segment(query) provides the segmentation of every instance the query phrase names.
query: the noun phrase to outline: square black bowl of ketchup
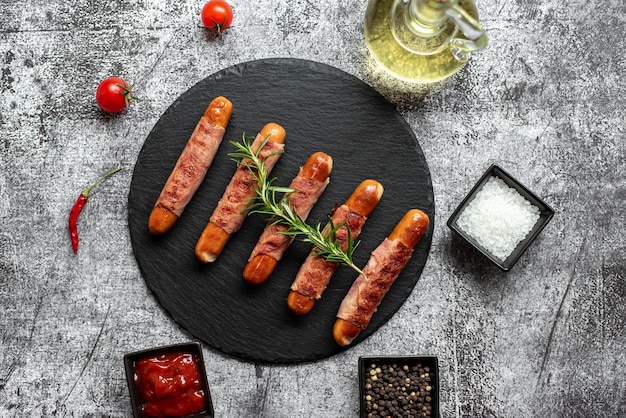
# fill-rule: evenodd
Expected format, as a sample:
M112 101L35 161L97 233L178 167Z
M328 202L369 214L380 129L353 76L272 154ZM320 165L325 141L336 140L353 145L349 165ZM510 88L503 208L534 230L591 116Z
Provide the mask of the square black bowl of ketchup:
M134 418L167 417L214 417L214 412L206 374L201 345L196 342L171 345L148 349L127 354L123 357Z

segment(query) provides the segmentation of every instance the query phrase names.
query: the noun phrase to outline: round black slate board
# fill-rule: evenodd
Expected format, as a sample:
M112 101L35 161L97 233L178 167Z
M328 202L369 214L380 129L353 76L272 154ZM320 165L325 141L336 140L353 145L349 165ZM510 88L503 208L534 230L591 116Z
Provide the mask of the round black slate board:
M431 224L409 263L383 301L368 327L351 346L369 336L398 310L412 291L426 262L431 242L434 201L429 169L414 134L392 105L373 89L353 76L323 64L297 59L269 59L239 64L207 77L180 96L161 117L147 138L137 160L129 193L129 226L134 254L145 281L159 302L175 321L195 337L221 352L244 360L268 363L293 363L318 360L346 349L337 345L331 336L338 306L357 274L341 265L321 299L308 316L294 316L285 305L290 286L310 247L302 242L294 242L269 280L258 288L249 287L242 278L243 268L266 220L257 215L249 216L241 230L233 235L217 262L205 265L195 260L194 247L214 208L235 170L235 165L227 155L234 149L229 140L239 141L244 133L253 137L267 122L277 122L287 130L286 149L272 173L279 185L288 185L308 156L319 150L333 156L334 166L329 186L309 216L309 222L325 221L332 208L343 203L361 181L367 178L378 179L386 189L383 198L363 228L359 246L354 256L357 265L364 266L371 252L388 234L409 208L421 208L431 217ZM197 122L212 99L219 95L227 96L234 104L234 112L220 149L202 185L172 230L162 237L151 236L147 228L147 221L153 205Z

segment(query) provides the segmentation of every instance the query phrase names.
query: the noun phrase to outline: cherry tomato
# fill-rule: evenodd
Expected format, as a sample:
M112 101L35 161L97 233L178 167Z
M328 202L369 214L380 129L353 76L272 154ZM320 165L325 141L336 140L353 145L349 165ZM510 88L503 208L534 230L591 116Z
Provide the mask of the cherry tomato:
M231 6L224 0L209 0L203 7L201 15L202 23L210 32L219 33L223 32L230 27L233 17L233 12Z
M103 80L99 85L96 92L96 100L99 106L106 112L115 113L123 110L128 107L128 106L132 100L140 100L134 96L133 97L132 87L120 77L110 77Z

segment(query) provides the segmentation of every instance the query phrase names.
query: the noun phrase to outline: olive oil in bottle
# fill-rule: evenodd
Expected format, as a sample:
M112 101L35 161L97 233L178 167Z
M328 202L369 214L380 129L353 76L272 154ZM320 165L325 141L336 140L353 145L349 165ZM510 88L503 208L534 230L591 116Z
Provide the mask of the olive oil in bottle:
M478 14L473 0L370 0L366 10L364 28L366 44L376 61L388 72L395 77L408 82L429 83L440 81L450 77L466 64L471 52L485 48L488 38L478 22Z

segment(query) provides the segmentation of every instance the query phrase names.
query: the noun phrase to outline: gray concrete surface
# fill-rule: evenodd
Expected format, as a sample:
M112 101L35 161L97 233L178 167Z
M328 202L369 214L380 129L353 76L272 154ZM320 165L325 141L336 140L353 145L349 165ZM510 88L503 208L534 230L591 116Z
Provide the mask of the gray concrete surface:
M359 346L324 361L294 366L257 365L230 358L205 347L207 370L218 417L349 417L358 415L357 357L382 354L431 354L439 356L441 371L441 408L443 417L617 417L626 415L626 313L625 170L626 40L625 1L477 1L481 18L490 38L490 46L448 82L427 88L392 81L371 63L361 32L366 1L300 1L284 2L231 0L236 15L233 29L218 39L208 38L198 26L202 1L129 0L125 1L14 0L0 2L0 139L1 143L0 206L0 416L128 417L131 412L122 363L124 353L153 346L187 341L191 338L168 318L148 290L133 259L127 225L127 196L133 165L147 135L165 109L188 88L209 74L239 62L268 57L306 58L336 66L370 83L392 102L411 125L428 160L433 179L437 212L432 249L424 273L404 307L382 328ZM556 217L510 273L499 272L453 237L444 223L477 178L492 162L502 165L556 209ZM143 101L114 117L101 114L93 99L98 81L113 74L128 78ZM97 176L120 163L124 170L99 187L80 220L81 246L78 256L72 255L66 228L68 211L81 189Z

